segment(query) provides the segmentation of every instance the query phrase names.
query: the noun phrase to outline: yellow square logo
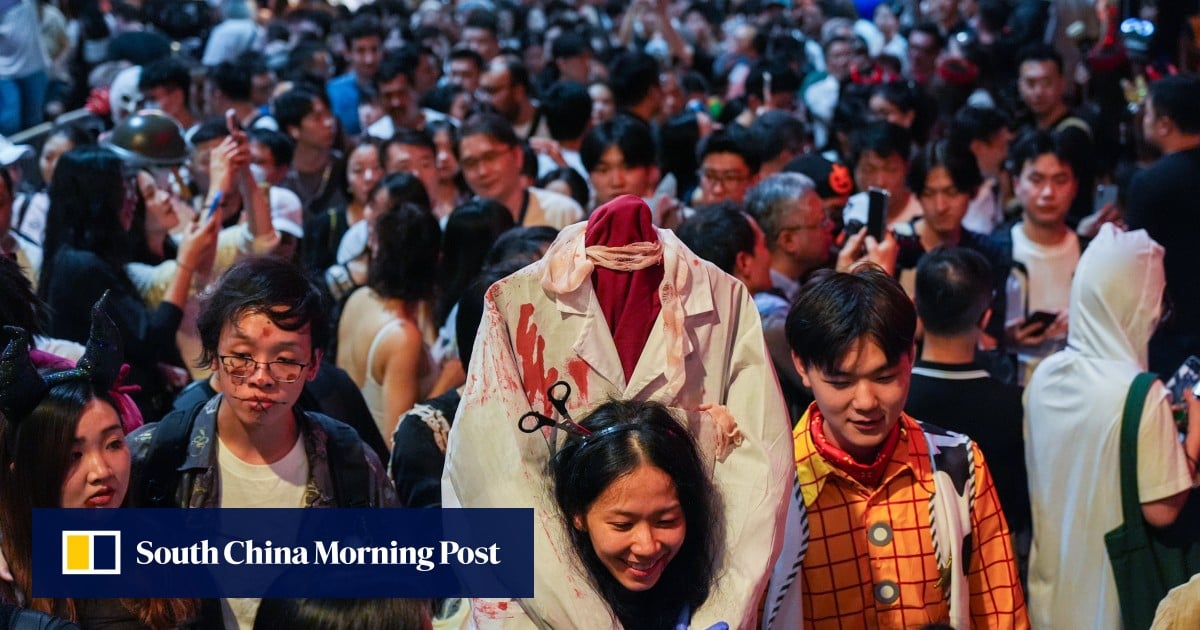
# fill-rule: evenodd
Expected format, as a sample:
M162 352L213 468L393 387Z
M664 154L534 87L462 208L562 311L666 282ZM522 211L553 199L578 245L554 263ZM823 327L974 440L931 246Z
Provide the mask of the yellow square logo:
M62 575L120 575L120 531L62 531Z

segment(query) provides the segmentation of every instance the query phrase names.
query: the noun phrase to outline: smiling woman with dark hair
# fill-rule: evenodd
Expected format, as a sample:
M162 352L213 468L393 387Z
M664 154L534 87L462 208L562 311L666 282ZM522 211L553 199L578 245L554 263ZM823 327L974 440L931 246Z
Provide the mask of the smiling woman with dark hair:
M597 407L580 425L590 435L571 438L551 462L555 497L571 542L590 579L623 627L629 628L673 628L689 622L692 612L707 600L713 577L716 540L714 492L690 433L659 403L635 401L610 401Z

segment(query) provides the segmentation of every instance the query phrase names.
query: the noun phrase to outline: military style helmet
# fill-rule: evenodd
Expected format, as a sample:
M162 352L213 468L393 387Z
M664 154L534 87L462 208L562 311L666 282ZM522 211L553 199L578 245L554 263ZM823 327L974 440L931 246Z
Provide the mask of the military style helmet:
M136 166L167 167L180 165L188 159L192 150L184 135L184 131L179 123L170 116L159 110L141 110L126 119L111 131L102 144Z

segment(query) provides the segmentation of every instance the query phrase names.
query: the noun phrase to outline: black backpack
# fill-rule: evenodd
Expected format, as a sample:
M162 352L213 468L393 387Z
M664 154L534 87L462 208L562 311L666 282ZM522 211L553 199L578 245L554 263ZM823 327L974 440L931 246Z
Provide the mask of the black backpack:
M144 468L145 482L143 495L137 503L138 507L179 507L174 500L179 481L178 467L185 461L194 421L207 401L203 401L186 409L175 409L158 422ZM370 475L362 442L357 432L348 425L320 413L299 411L320 425L329 437L328 453L330 469L338 507L351 508L371 507L369 499Z

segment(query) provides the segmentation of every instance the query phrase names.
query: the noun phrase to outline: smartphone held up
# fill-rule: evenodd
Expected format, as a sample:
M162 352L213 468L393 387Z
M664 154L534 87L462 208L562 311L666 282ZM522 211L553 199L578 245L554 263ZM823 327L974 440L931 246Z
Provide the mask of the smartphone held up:
M1185 393L1188 389L1192 390L1193 396L1200 398L1200 359L1194 355L1188 357L1165 384L1171 399L1171 405L1177 425L1183 432L1187 426L1187 406Z
M867 223L868 235L873 237L878 243L883 241L886 224L887 210L891 194L886 190L878 188L870 188L868 192L868 219Z
M1118 200L1118 186L1111 184L1098 184L1096 188L1094 199L1094 211L1098 212L1108 206L1115 206Z

